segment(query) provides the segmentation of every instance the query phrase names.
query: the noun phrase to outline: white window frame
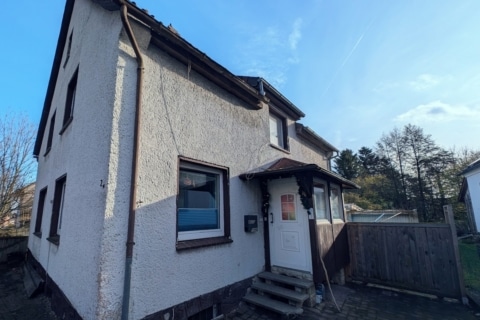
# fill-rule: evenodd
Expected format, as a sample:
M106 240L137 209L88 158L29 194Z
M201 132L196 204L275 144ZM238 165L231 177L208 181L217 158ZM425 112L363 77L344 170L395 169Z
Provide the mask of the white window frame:
M330 223L331 221L330 207L329 194L327 181L316 179L314 181L314 201L315 215L317 223ZM317 208L317 200L316 193L317 195L316 189L318 190L321 188L315 187L315 184L323 184L324 186L323 196L324 204L325 216L319 218ZM318 194L320 194L319 191Z
M206 173L215 174L218 178L217 177L218 187L217 185L219 199L217 201L219 220L219 228L217 229L200 230L190 231L178 231L177 238L178 241L201 239L219 237L225 236L224 205L224 187L223 183L224 175L224 170L214 168L202 165L195 164L183 161L180 162L180 163L177 181L177 184L179 184L180 176L180 171L183 169L188 169ZM178 229L178 209L180 209L177 201L177 220L176 225ZM178 186L178 190L180 190L180 186Z
M330 197L331 214L332 220L335 224L335 222L341 223L339 222L344 222L343 201L342 191L339 185L331 183L330 186ZM332 197L333 192L334 188L338 190L338 195L337 204L333 203L334 199ZM340 217L336 217L335 218L333 210L335 204L337 208L338 208Z
M58 220L57 233L57 235L61 235L61 231L63 214L64 203L65 197L66 182L65 180L62 186L62 189L60 203Z
M286 148L285 144L284 131L284 122L285 120L275 114L269 113L269 135L270 143L284 149Z

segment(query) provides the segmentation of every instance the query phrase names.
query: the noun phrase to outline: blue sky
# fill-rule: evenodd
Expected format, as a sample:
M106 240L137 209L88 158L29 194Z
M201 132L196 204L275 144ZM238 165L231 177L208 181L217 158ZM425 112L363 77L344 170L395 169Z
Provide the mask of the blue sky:
M463 147L480 150L480 1L474 0L453 1L447 0L403 1L306 0L298 1L272 0L252 1L244 0L176 1L136 0L137 5L146 9L165 25L172 24L182 37L235 74L264 77L307 115L301 121L340 149L350 148L356 151L363 146L373 147L382 134L409 123L420 126L440 145L446 148ZM26 114L36 124L40 118L65 2L57 0L42 1L18 0L4 2L0 17L0 36L3 42L0 58L3 63L0 75L0 116L6 113L19 112Z

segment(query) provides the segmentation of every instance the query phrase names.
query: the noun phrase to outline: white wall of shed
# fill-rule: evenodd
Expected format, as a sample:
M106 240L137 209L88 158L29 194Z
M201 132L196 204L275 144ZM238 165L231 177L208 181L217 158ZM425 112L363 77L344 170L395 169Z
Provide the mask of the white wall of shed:
M477 231L480 230L480 168L478 168L470 172L465 176L467 180L468 190L469 190L472 207Z

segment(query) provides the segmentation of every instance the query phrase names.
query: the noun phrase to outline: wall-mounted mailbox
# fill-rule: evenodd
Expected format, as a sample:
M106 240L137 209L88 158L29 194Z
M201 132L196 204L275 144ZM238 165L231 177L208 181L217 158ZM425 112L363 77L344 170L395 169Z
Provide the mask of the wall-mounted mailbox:
M245 232L253 233L258 231L258 219L257 215L245 215L244 218L244 228Z

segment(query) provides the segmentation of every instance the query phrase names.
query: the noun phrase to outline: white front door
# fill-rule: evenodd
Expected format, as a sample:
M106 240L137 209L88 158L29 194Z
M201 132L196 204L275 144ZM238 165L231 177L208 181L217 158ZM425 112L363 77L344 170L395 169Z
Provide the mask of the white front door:
M308 212L303 208L298 191L298 186L295 179L280 179L270 181L268 187L270 195L269 222L271 266L276 266L294 269L308 272L312 272L312 267L308 221Z

